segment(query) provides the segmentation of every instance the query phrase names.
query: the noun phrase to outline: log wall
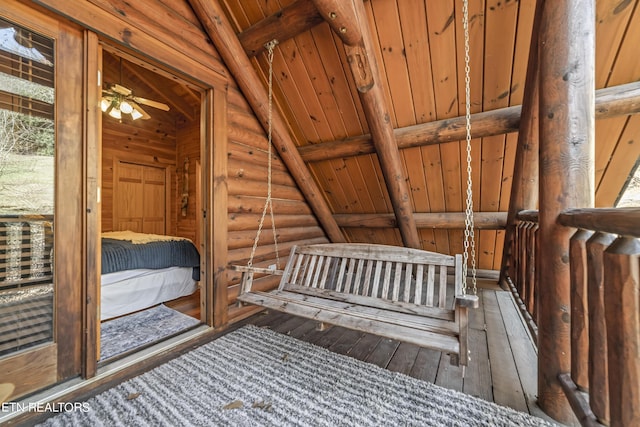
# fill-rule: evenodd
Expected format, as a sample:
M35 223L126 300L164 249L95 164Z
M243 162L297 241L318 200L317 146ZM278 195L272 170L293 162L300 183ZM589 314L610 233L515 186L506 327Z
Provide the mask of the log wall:
M229 264L246 265L250 257L259 222L262 215L268 188L268 140L258 121L251 112L247 103L237 89L229 89L228 102L228 253ZM269 211L266 215L253 262L255 267L267 267L276 263L279 255L279 268L284 268L284 264L292 245L297 244L324 243L328 240L284 165L272 150L272 193L278 251L276 251ZM240 276L239 272L229 271L229 285L228 300L230 304L235 305ZM264 290L277 285L279 276L259 278L256 274L255 287ZM230 317L246 315L246 308L238 309L234 307L230 311Z

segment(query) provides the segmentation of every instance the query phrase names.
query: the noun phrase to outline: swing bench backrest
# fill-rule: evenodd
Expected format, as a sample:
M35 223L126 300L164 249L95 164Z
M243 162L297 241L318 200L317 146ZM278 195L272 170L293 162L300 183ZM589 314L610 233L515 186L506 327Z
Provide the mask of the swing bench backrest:
M278 288L270 292L251 292L251 281L244 284L239 300L314 319L324 323L334 324L445 351L453 356L451 362L458 365L458 356L462 355L460 362L466 366L468 307L477 307L477 296L463 296L462 255L452 256L414 249L376 244L318 244L293 247Z

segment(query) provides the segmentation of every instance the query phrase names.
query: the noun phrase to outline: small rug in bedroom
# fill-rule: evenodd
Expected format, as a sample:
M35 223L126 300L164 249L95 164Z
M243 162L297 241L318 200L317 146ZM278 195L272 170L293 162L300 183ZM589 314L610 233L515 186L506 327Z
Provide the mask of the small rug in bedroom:
M56 415L44 422L44 426L130 426L137 425L162 426L453 426L552 426L547 421L504 407L342 355L332 353L325 349L269 330L251 326L245 326L89 399L81 410Z
M101 334L100 362L109 358L126 352L141 346L152 343L199 324L200 321L163 305L159 305L148 309L101 323Z

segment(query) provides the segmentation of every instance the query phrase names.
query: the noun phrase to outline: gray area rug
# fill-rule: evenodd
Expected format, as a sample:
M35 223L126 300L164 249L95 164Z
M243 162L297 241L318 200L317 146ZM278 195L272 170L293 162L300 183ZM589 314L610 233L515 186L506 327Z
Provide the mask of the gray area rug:
M61 414L47 420L45 426L362 426L551 426L545 421L489 402L447 389L344 356L273 331L252 326L246 326L87 400L89 410Z
M100 361L159 340L199 324L199 320L162 305L142 311L101 323L101 336Z

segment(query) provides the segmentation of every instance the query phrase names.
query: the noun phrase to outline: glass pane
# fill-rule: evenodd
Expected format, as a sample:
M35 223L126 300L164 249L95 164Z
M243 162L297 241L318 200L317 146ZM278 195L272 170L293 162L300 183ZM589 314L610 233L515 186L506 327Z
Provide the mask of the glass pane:
M53 239L55 163L54 95L54 44L52 40L0 18L0 357L53 340Z

